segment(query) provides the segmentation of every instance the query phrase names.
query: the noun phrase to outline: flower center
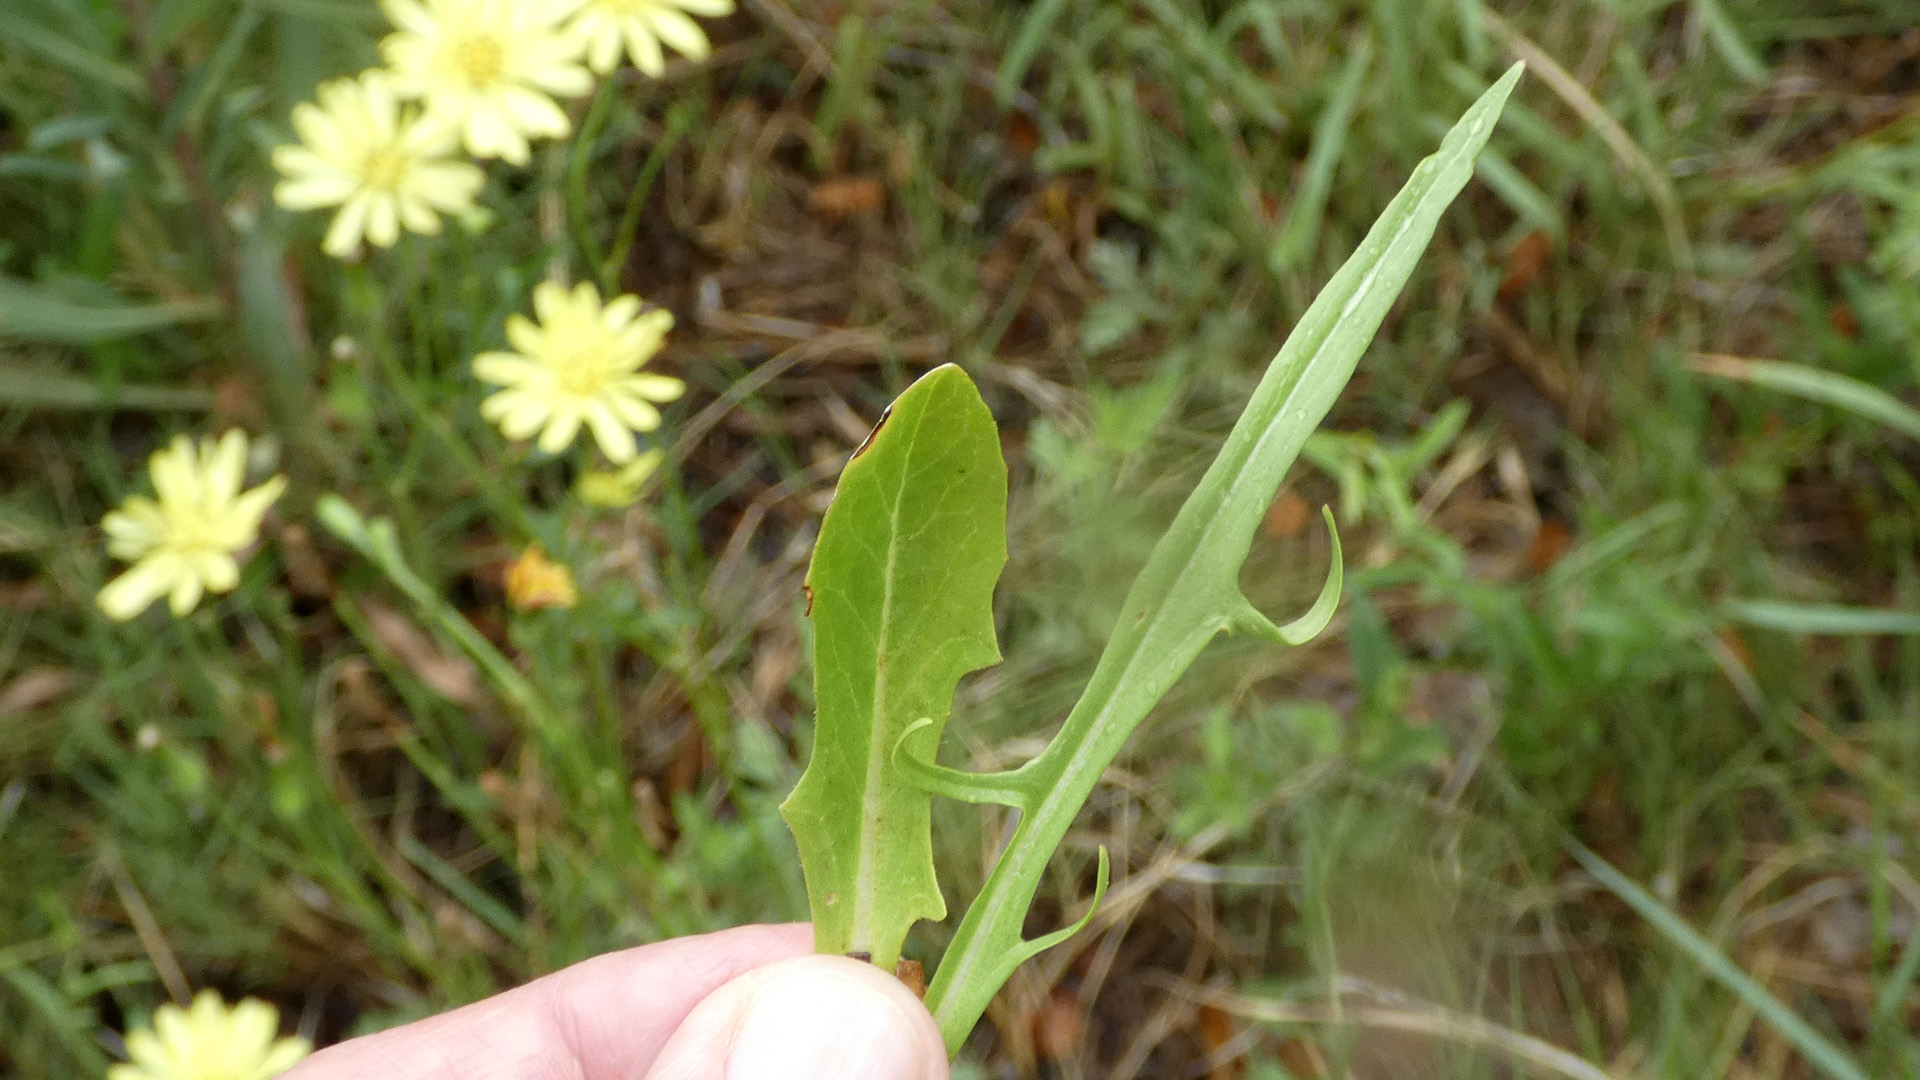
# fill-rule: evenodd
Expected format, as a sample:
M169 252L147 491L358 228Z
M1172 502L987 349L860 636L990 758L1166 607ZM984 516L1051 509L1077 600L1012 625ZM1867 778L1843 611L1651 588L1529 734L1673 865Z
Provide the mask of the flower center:
M192 555L226 551L228 547L221 542L216 515L208 508L197 506L169 513L168 527L160 546L180 555Z
M577 349L567 356L566 362L557 372L557 381L560 388L568 393L584 397L595 396L604 390L612 373L613 366L605 348L588 345Z
M505 64L505 52L497 37L482 33L456 40L452 49L453 66L473 88L488 88L502 77Z
M363 160L360 172L364 186L381 191L394 191L398 189L410 163L408 157L397 145L389 144L370 149Z
M595 6L600 10L610 15L619 16L640 15L654 6L652 0L596 0Z

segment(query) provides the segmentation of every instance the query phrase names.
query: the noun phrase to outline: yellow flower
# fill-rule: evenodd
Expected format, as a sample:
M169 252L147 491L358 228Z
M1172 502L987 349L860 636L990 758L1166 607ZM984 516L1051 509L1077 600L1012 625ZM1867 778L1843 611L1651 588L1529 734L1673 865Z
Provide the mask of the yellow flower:
M518 610L530 611L545 607L573 608L577 602L578 596L573 577L566 566L548 559L536 543L527 549L506 569L505 584L509 603Z
M135 495L102 519L111 555L136 564L102 589L97 599L102 610L116 620L130 619L164 594L175 616L184 616L196 606L205 591L224 592L236 587L239 575L235 554L255 541L263 514L286 487L283 476L241 493L246 454L246 435L233 429L218 440L202 439L197 450L184 435L150 457L150 473L158 500Z
M155 1010L152 1029L129 1032L125 1042L130 1063L114 1065L108 1071L106 1080L268 1080L288 1069L311 1052L310 1044L304 1038L277 1038L279 1012L272 1006L256 999L244 999L229 1010L217 992L202 991L187 1010L168 1003Z
M709 42L699 26L683 12L712 17L725 16L734 11L734 0L588 0L569 28L586 43L589 66L603 75L614 68L623 42L635 66L648 75L657 78L664 73L663 43L692 59L704 58L710 51Z
M355 79L339 79L321 86L317 103L304 103L293 109L292 122L303 143L275 148L272 162L285 177L275 188L275 201L293 211L340 206L323 244L326 252L343 259L358 249L363 237L380 248L393 245L402 226L416 233L437 234L441 214L460 215L470 211L484 179L479 169L466 161L447 160L458 144L457 135L446 127L423 120L416 109L402 107L386 74L372 70Z
M636 458L635 433L657 429L662 417L650 402L674 401L685 391L680 379L639 372L658 350L674 319L664 308L642 313L639 297L621 296L603 306L595 286L584 282L571 292L549 281L534 288L533 301L539 325L517 314L507 320L506 335L517 352L491 352L475 357L474 372L483 381L504 386L481 403L481 412L509 438L524 439L540 431L539 448L555 454L572 442L584 422L607 457L617 464Z
M382 0L396 31L384 40L381 47L399 94L424 99L431 118L446 122L461 134L469 151L480 157L500 157L516 165L529 160L528 137L565 137L570 123L553 96L577 96L591 88L591 75L579 62L580 42L560 27L582 0Z
M584 501L592 505L611 508L629 506L638 499L642 489L657 469L664 457L663 452L657 448L646 451L633 460L615 470L589 470L582 472L576 481L575 492Z

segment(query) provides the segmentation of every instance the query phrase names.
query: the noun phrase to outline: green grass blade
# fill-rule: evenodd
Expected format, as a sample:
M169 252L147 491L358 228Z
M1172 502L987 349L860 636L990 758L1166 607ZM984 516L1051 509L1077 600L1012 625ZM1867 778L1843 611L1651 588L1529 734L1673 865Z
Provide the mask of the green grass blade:
M1920 634L1920 612L1821 604L1808 604L1768 600L1737 600L1729 604L1729 611L1738 621L1763 628L1795 633L1838 635L1903 635Z
M529 947L530 937L525 921L508 909L506 905L488 894L410 833L401 833L396 844L399 853L436 883L470 912L515 945L523 949Z
M1840 374L1782 361L1749 359L1715 354L1698 354L1692 362L1696 371L1744 382L1844 409L1893 429L1915 439L1920 439L1920 411L1877 388Z
M109 1063L106 1056L93 1041L88 1025L93 1019L90 1014L68 1003L62 994L35 970L22 966L0 967L0 980L9 984L26 1003L30 1010L40 1015L74 1059L78 1060L88 1075L98 1075L106 1070Z
M1816 1068L1835 1080L1868 1080L1865 1072L1841 1049L1826 1038L1690 927L1680 916L1596 854L1576 842L1568 841L1567 850L1601 885L1653 925L1655 929L1753 1009Z
M1371 36L1362 37L1347 60L1331 98L1318 119L1303 178L1285 222L1268 255L1269 269L1277 273L1298 267L1310 253L1320 234L1337 167L1344 150L1359 96L1373 65L1374 48Z
M221 305L208 299L144 304L94 304L77 302L37 284L0 276L0 337L48 344L81 345L132 336L188 322L214 318L221 313Z
M140 75L130 68L99 56L77 43L19 13L12 2L0 5L0 42L10 42L91 82L109 86L137 97L145 97L146 86Z
M0 362L0 407L61 410L208 411L214 405L214 395L209 391L185 387L126 385L114 386L97 379L45 371L21 369Z
M1765 64L1747 41L1718 0L1695 0L1695 6L1713 44L1723 59L1738 78L1751 85L1763 85L1769 79L1769 72Z
M1027 73L1047 38L1050 29L1065 7L1065 0L1038 0L1025 15L1018 32L1005 53L995 79L995 98L1002 108L1010 107Z

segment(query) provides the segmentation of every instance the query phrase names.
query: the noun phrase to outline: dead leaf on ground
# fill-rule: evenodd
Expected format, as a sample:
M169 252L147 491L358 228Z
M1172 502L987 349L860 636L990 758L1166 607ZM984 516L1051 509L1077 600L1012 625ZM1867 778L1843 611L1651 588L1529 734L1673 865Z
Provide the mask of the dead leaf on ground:
M360 604L372 632L384 647L405 667L431 689L460 707L471 708L480 704L482 697L478 673L465 658L446 653L403 615L375 601L363 599Z
M1572 533L1564 523L1555 518L1544 518L1530 542L1527 553L1527 564L1534 574L1541 574L1551 569L1571 548L1573 541Z
M38 667L27 670L0 688L0 719L22 714L51 702L63 695L74 686L74 674L64 669L50 667Z
M1861 328L1858 318L1851 306L1844 301L1835 301L1828 310L1828 320L1830 327L1843 338L1850 340L1858 338Z
M1085 1036L1086 1018L1077 996L1057 987L1042 1005L1033 1012L1030 1019L1034 1048L1040 1059L1049 1062L1059 1062L1077 1055Z
M1297 1037L1282 1039L1276 1050L1276 1056L1289 1075L1300 1080L1323 1080L1331 1075L1331 1069L1325 1054L1317 1045Z
M1289 490L1281 493L1268 510L1263 523L1263 532L1271 539L1293 539L1301 534L1313 516L1312 508L1308 501L1293 491Z
M1545 230L1535 230L1520 239L1506 255L1505 272L1497 292L1499 300L1510 300L1522 294L1543 274L1549 263L1553 249L1551 237Z
M1742 668L1750 674L1755 671L1755 660L1751 650L1737 629L1729 626L1718 631L1716 636Z
M1222 1050L1232 1042L1236 1034L1234 1021L1230 1014L1212 1005L1201 1005L1197 1016L1200 1038L1207 1059L1210 1064L1207 1074L1208 1080L1238 1080L1245 1072L1245 1051L1221 1057Z
M816 213L835 218L842 218L875 213L884 203L884 189L879 181L865 177L842 177L820 181L814 185L809 195L809 206Z
M1006 127L1006 143L1010 151L1016 156L1025 157L1031 156L1039 147L1041 139L1040 131L1034 121L1024 113L1015 111L1009 115Z
M247 420L259 417L262 411L252 386L245 380L235 378L221 381L215 389L213 412L215 416L224 420Z
M17 611L38 611L53 607L56 601L55 593L43 581L29 580L22 583L0 583L0 610Z
M336 589L331 572L315 546L307 529L298 523L288 523L279 531L279 548L289 587L297 598L310 601L327 601L334 596Z

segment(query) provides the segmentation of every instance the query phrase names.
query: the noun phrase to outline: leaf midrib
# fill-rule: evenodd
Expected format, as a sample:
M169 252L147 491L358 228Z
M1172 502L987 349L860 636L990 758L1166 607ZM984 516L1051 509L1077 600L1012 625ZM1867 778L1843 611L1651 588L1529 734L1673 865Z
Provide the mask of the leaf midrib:
M914 413L914 431L908 435L889 519L886 569L884 575L879 631L875 647L875 676L869 721L870 733L865 781L862 793L860 841L856 858L856 886L852 927L852 944L855 950L872 951L874 933L871 922L878 875L872 871L878 860L878 836L883 773L887 750L883 743L886 691L890 668L885 661L892 624L891 615L895 590L901 511L908 487L905 479L925 414L925 408Z

